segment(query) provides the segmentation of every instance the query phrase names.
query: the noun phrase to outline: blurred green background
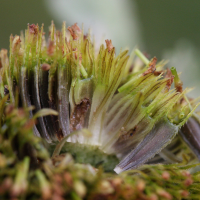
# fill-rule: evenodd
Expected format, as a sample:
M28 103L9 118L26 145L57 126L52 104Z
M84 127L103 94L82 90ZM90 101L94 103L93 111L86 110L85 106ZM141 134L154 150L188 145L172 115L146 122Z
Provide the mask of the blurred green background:
M43 22L45 26L45 32L48 33L48 27L53 19L57 28L60 28L63 21L66 21L67 27L77 22L80 26L84 23L85 30L91 27L96 39L97 43L104 42L105 39L111 39L119 52L120 48L129 47L130 51L136 45L143 51L148 53L151 57L155 56L160 60L164 58L170 60L168 67L175 66L179 72L184 72L180 75L184 82L184 86L195 86L195 90L191 92L191 96L200 96L200 82L199 78L200 72L200 27L199 23L200 17L200 1L192 1L184 0L178 1L170 0L166 1L152 0L123 0L95 0L30 0L26 1L18 0L0 0L0 48L4 48L8 49L9 45L9 37L11 33L14 35L18 34L27 27L27 23L38 23L40 26Z

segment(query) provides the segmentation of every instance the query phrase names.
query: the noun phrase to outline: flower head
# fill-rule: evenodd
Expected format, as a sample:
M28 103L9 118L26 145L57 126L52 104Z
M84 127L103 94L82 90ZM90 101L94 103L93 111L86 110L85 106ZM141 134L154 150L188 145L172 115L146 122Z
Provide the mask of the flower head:
M163 70L163 63L158 63L155 57L149 61L137 48L134 52L134 56L136 56L144 63L138 67L138 60L130 58L127 50L121 51L117 56L111 40L106 40L106 47L103 43L96 54L94 44L91 39L90 35L85 36L80 28L75 24L68 28L70 35L66 37L67 31L64 23L61 32L56 30L54 24L52 23L49 30L49 36L47 45L43 32L43 25L40 30L39 25L29 25L24 35L11 37L10 54L8 59L6 50L1 50L0 56L1 60L0 76L2 80L0 87L1 96L4 97L4 86L8 85L10 100L13 104L17 102L17 92L19 92L19 106L29 107L34 104L35 110L30 109L29 113L31 118L38 111L45 108L50 108L59 112L58 116L52 115L38 117L38 123L33 126L34 134L43 138L49 143L55 143L60 140L70 142L78 148L82 145L92 151L96 148L104 153L108 155L115 155L120 161L114 170L118 173L122 171L136 168L146 162L170 143L177 133L179 128L186 122L193 112L184 93L188 91L182 89L182 84L176 72L175 68ZM175 85L175 89L169 90L174 80ZM92 134L87 135L83 134L85 129Z

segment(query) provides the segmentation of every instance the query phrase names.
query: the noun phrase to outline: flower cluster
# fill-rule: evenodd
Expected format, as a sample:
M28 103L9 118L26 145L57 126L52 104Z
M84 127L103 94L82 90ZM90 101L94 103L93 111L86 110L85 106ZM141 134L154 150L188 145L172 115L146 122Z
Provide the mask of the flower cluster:
M108 173L104 173L101 168L97 169L92 168L91 165L81 165L76 163L73 159L70 154L62 154L51 159L40 138L34 136L33 133L34 122L36 117L43 116L48 113L41 111L34 116L33 119L29 119L29 110L21 108L17 110L13 105L9 105L5 108L4 117L0 131L0 199L27 199L62 200L67 199L74 200L87 199L91 200L98 199L121 199L125 200L134 199L148 200L169 199L167 200L184 198L196 199L200 199L199 192L200 186L199 173L191 174L185 170L198 165L186 165L188 161L186 156L183 162L179 164L163 165L143 165L140 170L133 170L125 172L119 175ZM4 109L6 97L0 101L0 109Z
M117 56L111 40L106 40L106 46L101 45L99 51L96 51L95 44L92 40L90 34L84 35L83 31L75 24L66 30L65 23L61 31L57 31L53 23L49 30L49 38L46 44L43 28L33 24L28 26L25 35L10 37L10 53L8 58L6 49L1 50L0 89L1 98L8 93L10 102L21 107L28 107L30 119L41 109L52 109L48 116L40 116L33 127L34 134L43 138L49 143L54 144L61 141L53 155L57 155L66 141L66 151L75 152L77 158L83 162L83 155L77 149L87 152L86 157L91 158L95 150L98 158L94 163L107 163L118 173L123 171L137 168L151 159L169 144L173 140L181 126L191 117L195 108L185 95L188 90L183 90L181 82L175 68L163 70L164 61L157 64L157 60L154 56L150 61L137 49L129 57L128 50L122 51ZM174 81L175 89L169 90Z

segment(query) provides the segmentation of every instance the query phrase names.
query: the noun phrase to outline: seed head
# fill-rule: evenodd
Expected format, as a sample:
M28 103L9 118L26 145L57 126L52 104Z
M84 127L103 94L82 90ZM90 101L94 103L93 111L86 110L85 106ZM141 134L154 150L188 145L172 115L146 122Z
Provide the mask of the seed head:
M105 40L106 46L102 44L97 54L90 33L86 37L76 23L66 29L65 22L61 31L57 31L53 22L50 27L48 40L45 39L43 28L33 24L28 26L25 35L10 37L10 54L8 59L7 50L1 50L0 57L1 61L0 72L1 81L0 86L0 94L3 99L5 87L9 93L9 101L14 105L26 108L32 106L36 109L28 109L30 119L22 126L27 129L33 127L34 134L41 137L48 143L54 144L60 142L53 155L54 164L58 165L64 157L58 156L65 142L69 143L70 152L75 154L76 159L85 158L89 163L95 162L95 168L100 163L104 163L109 169L113 168L118 173L126 170L135 169L147 162L162 150L173 140L181 126L190 118L196 107L192 108L186 96L187 90L183 90L182 83L175 68L163 70L163 63L157 63L157 58L153 57L150 61L137 48L133 53L138 57L134 59L128 55L128 50L121 51L119 55L115 55L115 48L110 39ZM24 119L27 114L22 108L15 111L17 116ZM7 107L6 114L13 113L11 107ZM161 176L166 180L171 177L166 173ZM92 161L91 157L97 157L98 162ZM174 81L175 90L170 89ZM77 147L85 151L76 151ZM103 161L108 158L107 164ZM94 148L96 154L93 156Z

